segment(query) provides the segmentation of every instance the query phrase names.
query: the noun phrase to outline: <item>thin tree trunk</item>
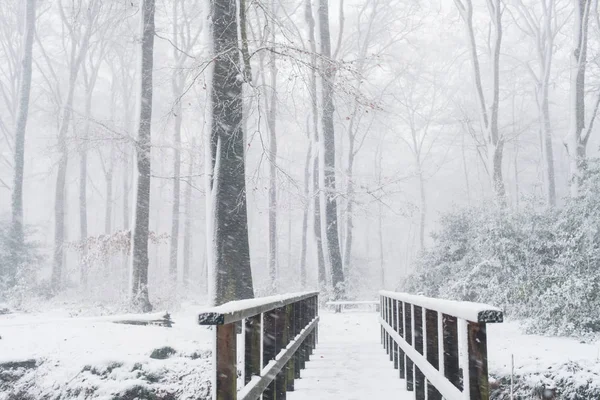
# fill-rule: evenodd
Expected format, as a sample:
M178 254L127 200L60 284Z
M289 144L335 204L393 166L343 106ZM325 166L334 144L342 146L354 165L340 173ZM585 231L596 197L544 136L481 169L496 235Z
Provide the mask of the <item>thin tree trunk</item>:
M192 237L192 220L193 216L191 204L193 179L191 178L194 171L194 153L195 145L192 140L192 151L190 151L190 157L187 182L185 189L184 199L185 203L184 241L183 246L183 283L185 288L189 287L190 279L189 275L190 271L191 243Z
M71 59L75 61L71 65L67 96L61 114L61 119L58 137L58 147L60 154L56 184L54 214L55 212L55 223L54 246L53 263L51 281L52 288L56 292L62 288L64 255L63 247L65 240L65 189L68 160L67 135L71 121L74 92L78 73L82 62L85 56L88 46L91 28L88 26L82 43L77 56L73 55ZM74 44L72 47L72 55L76 50Z
M320 199L321 195L320 184L319 152L320 146L320 138L318 126L318 121L319 115L318 111L316 73L317 68L315 26L315 22L312 9L311 0L306 0L305 7L305 17L309 30L309 40L311 55L311 65L310 88L313 132L312 155L312 177L313 183L312 188L313 196L313 230L317 254L317 261L318 283L321 291L327 286L327 278L323 246L321 224L321 208Z
M132 239L132 269L131 300L134 307L148 313L152 309L148 292L148 248L150 200L151 166L151 129L153 94L153 61L155 26L154 22L155 8L155 0L143 0L141 5L143 29L141 48L141 67L140 71L141 77L140 113L137 143L137 154L138 176L135 210L135 218Z
M88 155L87 148L90 129L91 112L93 92L93 87L90 79L86 88L85 115L85 123L82 140L80 146L79 185L79 212L80 234L80 240L83 244L87 240L88 236L87 201L87 177ZM84 245L82 255L80 278L80 283L83 288L87 288L89 268L86 261L87 253L87 249Z
M245 151L243 125L242 82L238 77L238 72L241 68L238 50L237 2L229 0L212 0L211 5L211 29L214 54L212 84L212 117L210 145L211 157L208 161L211 165L210 197L209 218L213 220L212 233L212 249L213 255L210 259L213 264L215 290L213 294L213 302L217 305L230 301L254 297L249 245L245 179Z
M573 0L575 10L574 15L573 51L571 52L570 101L570 127L566 143L570 161L570 176L571 196L574 197L579 194L579 188L582 175L582 171L586 155L586 147L588 136L583 136L585 125L585 82L587 55L588 32L589 18L591 10L591 0Z
M173 38L175 46L174 53L174 57L177 63L172 79L172 90L175 103L173 108L174 118L174 141L173 145L174 157L174 164L173 169L174 173L172 211L169 266L169 273L172 285L177 285L179 237L180 205L180 186L181 164L181 141L182 109L181 102L179 98L182 90L181 68L183 67L182 56L179 52L179 35L177 26L178 22L178 1L173 1Z
M309 139L309 145L307 150L304 171L304 200L305 200L303 209L301 254L300 261L300 277L302 289L306 288L307 273L306 268L307 249L308 241L308 219L310 200L310 177L311 155L312 151L310 143L310 129L307 122L307 131Z
M269 156L270 160L269 177L269 256L268 264L271 282L271 286L276 289L278 285L279 273L278 250L277 207L278 209L277 196L277 157L278 153L277 142L276 120L277 114L277 74L276 59L273 53L271 53L270 62L270 104L268 108L269 144ZM271 39L274 40L274 34Z
M322 147L323 151L324 185L326 200L325 209L326 245L331 273L334 299L341 299L344 295L344 274L340 250L340 245L338 231L337 199L336 182L336 160L335 137L333 116L334 112L333 93L334 66L331 59L331 52L328 4L327 0L319 0L319 24L321 40L321 53L323 57L322 70L322 92L323 110L322 114L323 136Z
M28 116L31 87L33 51L32 50L35 30L36 0L28 0L26 5L25 28L21 75L15 135L14 158L14 173L12 199L12 216L10 256L11 260L8 264L9 271L0 271L0 279L5 275L9 288L15 285L19 266L22 264L24 252L23 192L25 145L25 139Z

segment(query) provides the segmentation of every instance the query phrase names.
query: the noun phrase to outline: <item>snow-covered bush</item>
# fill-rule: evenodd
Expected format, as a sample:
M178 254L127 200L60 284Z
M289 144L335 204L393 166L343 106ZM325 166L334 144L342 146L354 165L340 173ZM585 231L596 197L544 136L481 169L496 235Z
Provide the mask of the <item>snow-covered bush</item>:
M530 332L561 335L582 335L600 332L600 162L589 163L578 198L568 199L562 209L550 209L531 201L522 209L473 208L456 211L444 216L441 221L441 228L434 236L434 245L418 258L416 271L403 284L404 290L448 298L489 303L504 307L508 315L528 320Z
M0 221L0 302L5 301L18 306L26 293L35 293L38 291L35 283L36 277L42 257L41 258L40 244L33 240L34 229L26 225L24 233L24 243L21 251L16 255L12 254L11 249L14 245L11 235L11 224L6 218ZM13 276L10 271L14 271L14 279L9 279L9 275Z

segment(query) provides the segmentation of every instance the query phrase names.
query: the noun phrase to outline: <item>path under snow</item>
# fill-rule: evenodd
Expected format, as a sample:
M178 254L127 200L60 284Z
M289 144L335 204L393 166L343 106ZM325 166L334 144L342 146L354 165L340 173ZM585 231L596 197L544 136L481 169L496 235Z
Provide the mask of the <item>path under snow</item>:
M387 399L414 400L414 393L405 391L405 382L398 378L399 374L380 343L380 329L376 313L347 312L337 314L324 312L320 315L319 332L319 341L316 349L301 374L302 378L295 381L295 391L288 393L288 400L328 400L335 399L346 400Z

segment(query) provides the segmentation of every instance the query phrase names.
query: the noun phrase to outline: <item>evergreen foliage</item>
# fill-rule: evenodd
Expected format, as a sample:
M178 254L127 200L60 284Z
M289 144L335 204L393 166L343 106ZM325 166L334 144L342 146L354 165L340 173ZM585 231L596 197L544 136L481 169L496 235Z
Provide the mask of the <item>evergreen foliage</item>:
M600 161L594 160L587 165L578 196L567 200L562 209L546 208L531 199L524 208L516 209L483 207L462 209L442 216L440 231L434 234L434 245L419 256L416 270L403 284L403 289L412 292L421 292L430 296L488 303L503 307L509 316L527 320L529 332L557 335L586 335L600 332L600 201Z

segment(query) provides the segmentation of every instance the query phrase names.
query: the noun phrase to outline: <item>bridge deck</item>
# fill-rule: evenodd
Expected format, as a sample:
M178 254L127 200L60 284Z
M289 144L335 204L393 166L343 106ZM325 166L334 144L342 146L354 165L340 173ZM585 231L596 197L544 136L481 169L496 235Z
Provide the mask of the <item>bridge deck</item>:
M323 400L327 399L348 400L384 399L414 400L414 393L405 391L405 382L398 378L399 374L380 344L380 330L376 312L365 313L347 312L338 314L322 312L319 327L319 342L315 351L302 374L302 379L295 380L295 392L288 392L288 400Z

